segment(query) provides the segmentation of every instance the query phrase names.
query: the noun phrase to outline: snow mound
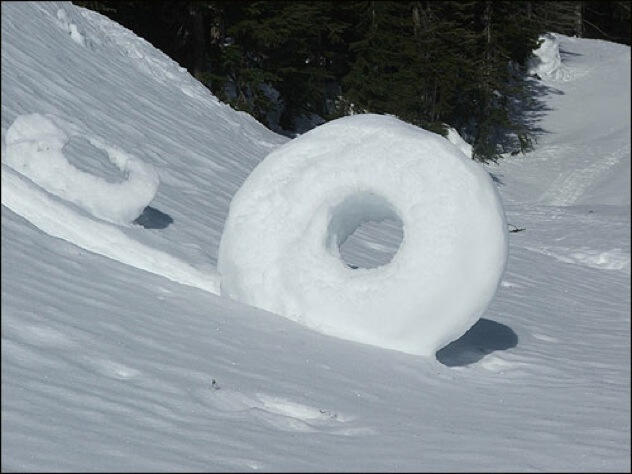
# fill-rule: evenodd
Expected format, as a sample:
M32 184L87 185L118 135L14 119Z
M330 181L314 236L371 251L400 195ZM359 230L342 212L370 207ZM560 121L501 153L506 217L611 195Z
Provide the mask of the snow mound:
M529 74L536 74L540 77L555 81L568 81L573 79L571 72L562 62L559 49L560 42L557 36L552 34L540 36L541 45L533 52L535 57L530 61Z
M420 355L431 355L445 344L463 335L476 321L493 298L505 266L508 242L504 214L499 197L487 172L437 135L390 117L366 114L346 117L318 127L272 152L258 165L233 198L220 244L218 263L222 295L286 316L324 333L347 339ZM362 223L389 218L403 222L404 237L399 250L389 264L371 269L351 269L341 260L339 247Z
M18 116L6 132L3 162L51 193L75 204L101 219L118 224L128 224L138 217L155 196L159 183L159 177L153 166L143 162L116 147L107 144L100 138L84 134L79 127L64 121L51 115L30 114ZM110 161L127 175L127 179L121 182L113 183L78 169L69 162L64 155L63 148L68 142L71 135L85 137L93 146L106 152Z

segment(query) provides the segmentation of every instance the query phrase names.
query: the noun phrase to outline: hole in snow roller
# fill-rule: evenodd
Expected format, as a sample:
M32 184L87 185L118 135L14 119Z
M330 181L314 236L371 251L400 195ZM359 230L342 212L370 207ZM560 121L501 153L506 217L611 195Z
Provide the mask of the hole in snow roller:
M501 202L489 174L444 138L388 116L366 114L347 117L324 124L273 151L253 171L233 198L220 244L218 263L223 295L285 316L324 333L347 339L429 357L446 344L460 337L477 321L491 301L504 270L507 256L507 230ZM374 268L352 269L341 260L340 247L365 220L393 219L402 223L403 239L391 262ZM397 242L396 232L388 231L383 237L394 247Z
M332 215L327 229L326 244L332 254L338 256L344 264L353 269L362 268L375 268L389 263L397 253L403 237L403 224L393 205L381 196L369 191L365 191L350 195L332 209Z

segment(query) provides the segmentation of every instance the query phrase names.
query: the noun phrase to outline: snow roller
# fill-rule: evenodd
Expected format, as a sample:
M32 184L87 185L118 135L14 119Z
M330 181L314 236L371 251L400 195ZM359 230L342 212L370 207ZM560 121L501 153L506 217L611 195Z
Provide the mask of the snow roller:
M232 200L220 244L218 264L222 295L280 314L328 335L419 355L433 355L439 348L462 335L478 320L494 296L506 264L508 249L507 227L501 201L489 174L444 138L389 116L367 114L346 117L324 124L273 151L252 172ZM365 220L400 219L404 230L401 246L389 264L370 269L350 269L340 257L340 246Z

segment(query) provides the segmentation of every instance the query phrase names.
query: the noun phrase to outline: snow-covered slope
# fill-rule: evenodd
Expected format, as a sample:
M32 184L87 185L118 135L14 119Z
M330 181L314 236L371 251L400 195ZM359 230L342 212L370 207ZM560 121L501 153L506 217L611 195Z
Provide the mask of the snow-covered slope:
M561 41L559 48L561 63L555 67L537 83L538 94L542 94L542 110L533 114L542 118L538 125L542 130L537 143L537 153L504 161L500 178L505 184L506 201L528 202L546 205L563 206L583 204L630 205L630 50L628 46L597 40L571 38L560 35L552 35L556 43Z
M4 3L2 7L2 152L9 127L21 114L50 114L86 132L69 140L63 151L70 164L114 183L125 178L87 138L95 136L155 167L161 180L157 193L137 225L119 226L98 220L84 210L47 192L2 163L2 470L10 470L530 470L630 470L630 113L630 48L605 42L560 37L566 80L543 79L547 106L540 125L548 131L529 156L509 158L491 168L505 202L508 222L527 230L510 235L510 258L503 283L487 314L464 336L437 353L437 361L323 336L274 314L248 307L199 288L213 278L221 234L230 199L260 159L287 139L271 133L249 116L229 109L158 50L102 16L66 3ZM401 239L395 228L366 225L345 243L348 255L369 266Z

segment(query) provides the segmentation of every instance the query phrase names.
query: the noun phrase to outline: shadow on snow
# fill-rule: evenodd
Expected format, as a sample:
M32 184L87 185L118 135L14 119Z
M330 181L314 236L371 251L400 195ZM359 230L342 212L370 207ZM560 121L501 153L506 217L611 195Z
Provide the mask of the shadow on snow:
M460 366L465 366L477 362L487 355L496 351L509 349L515 347L518 342L518 337L514 331L509 327L505 325L485 318L482 318L473 326L460 338L452 342L435 353L436 357L439 362L449 367Z
M139 217L133 222L147 229L163 229L170 225L174 221L169 215L162 212L148 205L143 211Z

